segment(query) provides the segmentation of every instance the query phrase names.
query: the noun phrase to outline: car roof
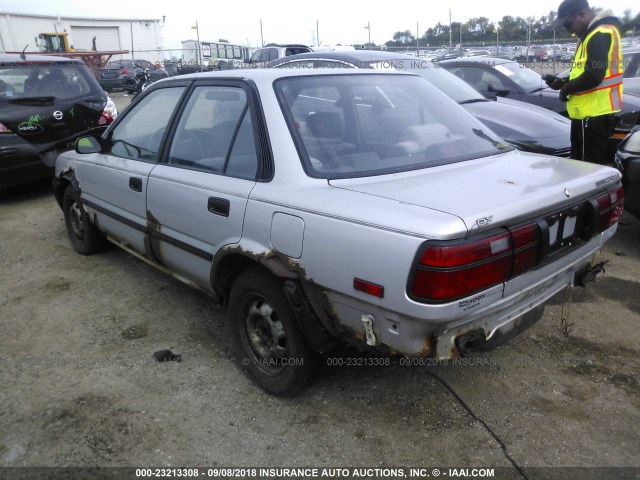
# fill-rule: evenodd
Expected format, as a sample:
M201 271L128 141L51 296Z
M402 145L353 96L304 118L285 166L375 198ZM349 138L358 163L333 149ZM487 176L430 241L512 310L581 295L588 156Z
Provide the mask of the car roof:
M443 60L438 63L443 64L441 65L460 63L479 63L493 65L509 63L517 63L516 61L502 58L498 57L490 57L486 56L484 57L464 57L453 59Z
M33 63L34 62L46 63L73 64L84 64L81 60L64 57L48 55L36 55L32 54L24 55L16 53L4 53L0 55L0 63L5 64Z
M385 70L366 70L313 68L311 69L278 69L266 68L264 69L245 69L214 71L188 74L177 76L172 78L178 81L182 79L230 78L237 78L251 80L269 81L287 77L308 76L341 75L369 75L373 74L394 75L416 75L411 73Z
M371 50L350 50L346 51L318 51L293 55L273 61L272 65L277 65L300 59L334 60L348 62L372 62L390 60L410 60L427 61L416 56L404 54Z

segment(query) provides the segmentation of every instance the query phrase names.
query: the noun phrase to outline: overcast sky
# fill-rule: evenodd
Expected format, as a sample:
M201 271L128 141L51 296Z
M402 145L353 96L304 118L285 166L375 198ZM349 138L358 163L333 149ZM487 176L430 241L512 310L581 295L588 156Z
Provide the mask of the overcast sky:
M481 2L474 0L450 0L446 2L407 0L401 2L349 0L294 1L288 0L200 1L190 0L110 0L106 1L66 0L2 0L0 11L81 17L165 19L163 30L164 48L178 48L181 41L197 37L191 27L197 20L201 41L213 41L223 38L235 43L249 44L255 48L262 40L266 43L294 43L315 44L316 32L323 45L366 43L369 39L379 45L392 39L394 32L408 30L415 34L418 25L421 36L426 29L440 23L449 24L449 8L453 22L465 22L472 18L483 16L496 23L505 15L538 18L558 9L559 0L545 0L509 2L507 7L503 1ZM622 16L627 9L634 15L638 13L638 0L609 0L590 3L595 7L612 9L615 15Z

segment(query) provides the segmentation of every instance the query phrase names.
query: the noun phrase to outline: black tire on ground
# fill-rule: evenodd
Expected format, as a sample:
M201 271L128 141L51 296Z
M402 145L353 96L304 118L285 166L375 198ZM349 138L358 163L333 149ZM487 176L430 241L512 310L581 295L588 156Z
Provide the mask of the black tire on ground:
M283 291L283 281L261 268L257 267L243 273L235 281L232 287L229 302L230 333L235 360L237 364L257 385L270 394L281 397L292 397L301 394L314 380L318 365L318 357L305 340Z
M105 249L107 245L107 241L102 233L92 223L80 200L79 193L72 186L68 186L65 191L63 199L63 210L66 228L71 243L74 249L79 253L86 255L93 254Z

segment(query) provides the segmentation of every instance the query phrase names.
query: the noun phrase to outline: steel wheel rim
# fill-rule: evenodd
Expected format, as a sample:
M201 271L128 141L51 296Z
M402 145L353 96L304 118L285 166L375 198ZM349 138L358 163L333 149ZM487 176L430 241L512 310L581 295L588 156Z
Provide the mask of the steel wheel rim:
M248 359L262 372L268 375L273 376L280 374L285 369L288 358L288 343L284 326L273 306L263 297L254 294L248 296L244 303L242 323L242 340L246 350L252 358Z
M84 237L84 225L83 221L81 208L78 202L74 202L70 206L69 210L71 227L74 235L77 239L82 240Z

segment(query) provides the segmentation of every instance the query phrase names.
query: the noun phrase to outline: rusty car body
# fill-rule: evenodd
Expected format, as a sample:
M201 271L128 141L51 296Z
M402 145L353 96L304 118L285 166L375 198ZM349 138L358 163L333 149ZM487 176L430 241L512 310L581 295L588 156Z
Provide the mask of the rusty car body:
M447 359L471 349L493 348L540 319L545 301L559 291L593 275L597 250L615 233L622 210L623 190L617 169L514 150L452 100L418 75L374 70L260 69L202 73L161 80L142 93L102 135L79 138L75 150L57 158L55 190L73 247L83 255L100 251L107 240L229 305L230 337L237 363L262 389L281 397L298 394L310 384L317 370L319 354L349 343L371 352Z

